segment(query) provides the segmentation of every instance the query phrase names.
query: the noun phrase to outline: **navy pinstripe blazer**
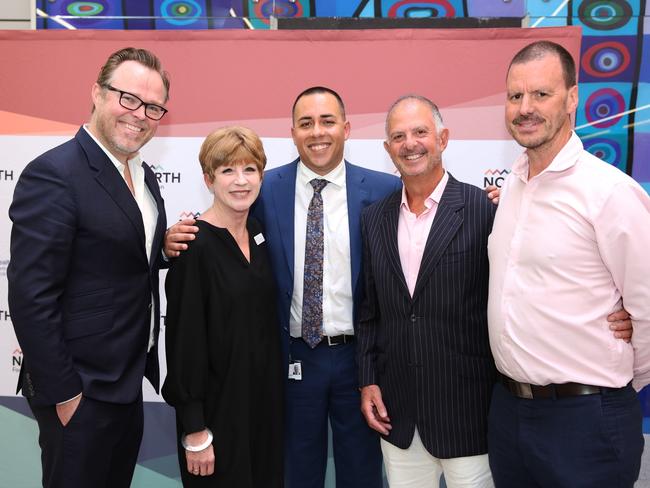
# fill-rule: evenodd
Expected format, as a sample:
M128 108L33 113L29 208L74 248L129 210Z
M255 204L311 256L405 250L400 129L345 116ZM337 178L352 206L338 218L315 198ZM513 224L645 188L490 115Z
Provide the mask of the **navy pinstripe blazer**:
M487 414L496 372L488 341L487 318L488 272L487 243L496 208L479 188L459 182L450 175L428 237L413 296L409 293L400 263L397 234L401 192L397 192L365 209L362 215L362 233L364 244L364 271L366 283L366 297L360 313L358 350L360 385L379 384L393 428L385 439L401 449L410 446L416 425L424 445L431 454L442 459L487 453Z

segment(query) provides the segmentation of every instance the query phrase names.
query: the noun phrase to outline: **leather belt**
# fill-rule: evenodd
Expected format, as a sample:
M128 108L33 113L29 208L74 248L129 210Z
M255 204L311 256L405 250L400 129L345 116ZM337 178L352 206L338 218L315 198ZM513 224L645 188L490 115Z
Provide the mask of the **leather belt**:
M571 382L560 384L551 384L542 386L519 382L499 373L499 380L504 387L512 394L517 397L527 399L537 399L560 398L587 395L599 394L603 391L602 387Z
M328 345L328 346L332 346L349 343L353 342L355 340L355 336L353 335L341 334L343 335L331 336L323 336L322 342Z

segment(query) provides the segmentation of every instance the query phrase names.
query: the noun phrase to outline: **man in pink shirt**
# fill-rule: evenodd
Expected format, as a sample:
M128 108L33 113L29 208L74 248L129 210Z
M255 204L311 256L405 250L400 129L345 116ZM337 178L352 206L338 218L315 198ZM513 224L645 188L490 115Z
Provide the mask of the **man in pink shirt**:
M526 47L513 57L507 77L506 125L513 138L527 151L515 162L501 192L499 207L489 241L490 281L488 314L490 342L500 379L494 390L489 421L490 464L497 487L632 487L638 475L643 444L640 407L635 390L650 382L650 260L646 257L650 246L650 197L632 178L586 152L572 128L572 116L578 104L575 63L568 52L557 44L541 40ZM631 315L634 331L631 343L615 340L608 328L607 315L623 305Z

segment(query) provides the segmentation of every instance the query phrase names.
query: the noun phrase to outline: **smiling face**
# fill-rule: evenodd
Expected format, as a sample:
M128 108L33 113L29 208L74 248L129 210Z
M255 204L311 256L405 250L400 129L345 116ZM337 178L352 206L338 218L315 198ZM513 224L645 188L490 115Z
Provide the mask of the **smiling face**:
M567 87L565 82L559 57L555 54L549 53L540 58L512 65L507 75L507 97L505 115L507 129L514 139L522 146L528 149L529 155L537 153L546 153L553 158L570 137L572 128L571 115L576 109L578 101L577 86Z
M393 108L387 119L387 139L384 143L385 148L405 182L410 178L437 176L442 176L442 153L448 144L448 129L442 129L438 135L436 124L429 106L417 99L405 99Z
M301 97L296 103L293 115L293 126L291 130L293 140L302 161L306 166L319 175L326 175L336 167L343 160L344 144L349 135L351 125L347 121L336 98L331 93L315 93Z
M95 83L92 89L92 97L95 109L88 127L91 133L119 160L124 163L138 152L154 135L159 123L146 117L144 105L134 111L128 110L119 104L120 94L106 89ZM110 80L110 85L119 90L131 93L135 95L145 102L163 106L166 98L166 91L160 74L135 61L125 61L115 69Z
M204 180L208 188L214 195L214 208L222 211L239 213L247 212L256 199L259 194L262 179L260 171L257 164L253 162L239 162L229 165L221 165L216 168L211 176L204 173Z

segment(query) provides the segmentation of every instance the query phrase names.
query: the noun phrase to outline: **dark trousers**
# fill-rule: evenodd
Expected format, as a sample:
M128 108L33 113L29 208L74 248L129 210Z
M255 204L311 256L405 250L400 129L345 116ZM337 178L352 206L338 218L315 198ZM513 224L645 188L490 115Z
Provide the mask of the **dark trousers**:
M67 425L63 427L58 417L54 406L40 407L30 406L39 426L39 442L42 452L43 488L129 488L136 464L143 431L143 410L142 399L127 405L108 403L82 397L80 404Z
M378 434L368 427L360 411L360 397L355 359L355 342L328 347L324 340L313 350L301 339L291 339L291 359L302 361L302 381L288 380L286 406L287 446L285 457L286 488L323 488L327 463L328 434L327 423L329 418L333 436L333 449L337 488L382 488L381 464L382 460Z
M488 439L490 465L496 488L632 488L638 476L644 443L642 432L642 414L637 395L631 386L619 389L606 389L600 394L551 399L523 399L515 397L500 384L495 384L489 416Z

